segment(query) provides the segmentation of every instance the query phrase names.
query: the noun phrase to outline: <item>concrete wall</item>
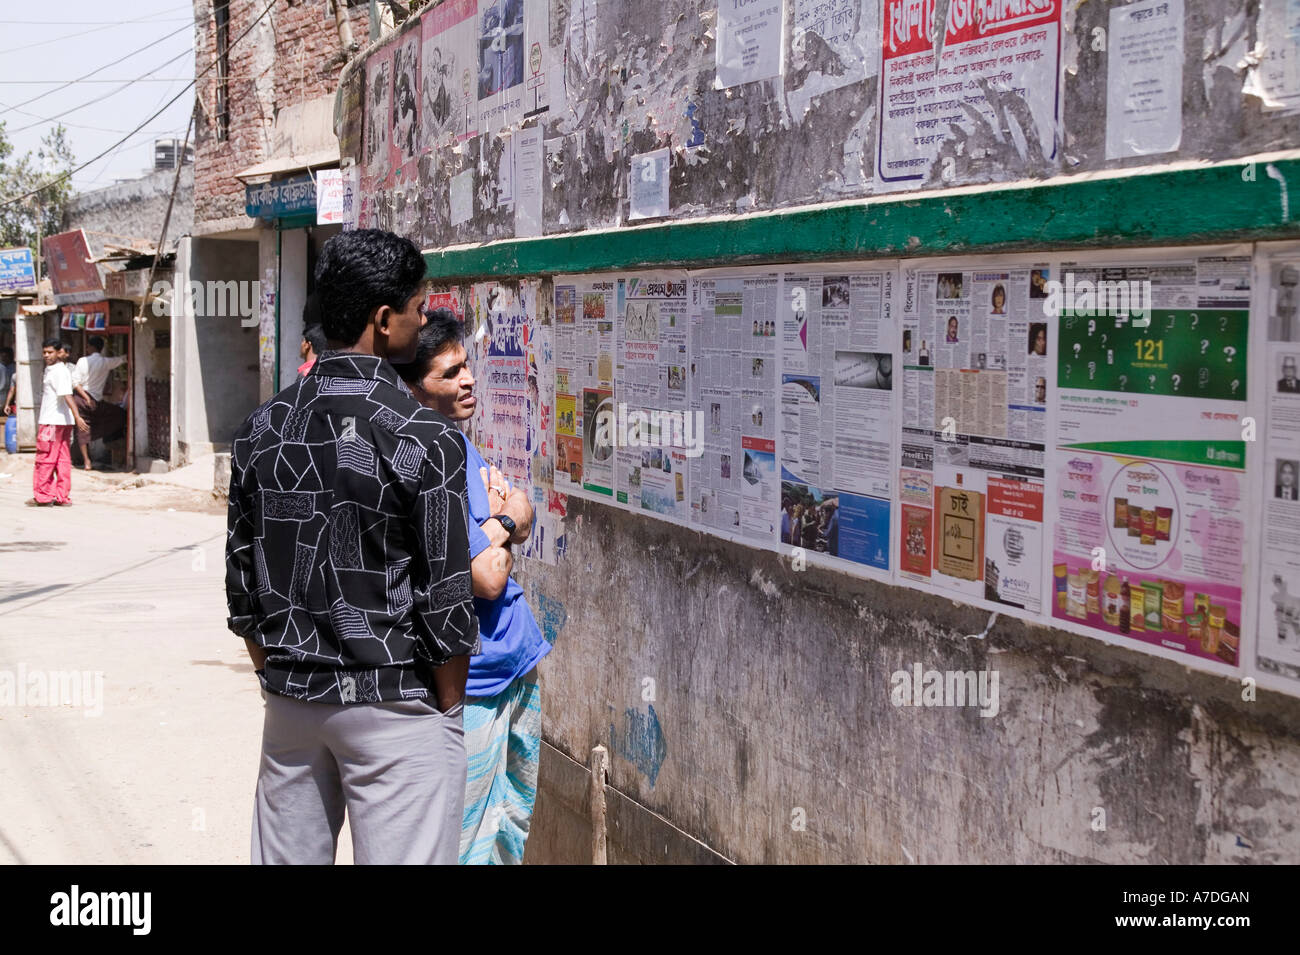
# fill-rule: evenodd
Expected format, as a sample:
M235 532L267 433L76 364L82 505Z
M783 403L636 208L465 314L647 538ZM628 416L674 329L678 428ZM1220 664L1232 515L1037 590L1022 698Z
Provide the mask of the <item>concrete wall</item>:
M259 366L257 314L254 309L251 326L244 324L239 316L196 315L187 296L181 294L179 306L173 305L172 344L173 416L173 466L182 466L193 458L228 444L238 426L259 402ZM254 283L258 278L258 243L193 237L183 240L177 258L177 289L186 288L191 281Z
M145 239L152 244L157 242L175 181L175 169L156 171L137 179L119 183L79 195L72 200L65 210L64 230L82 228L115 237ZM194 170L192 165L183 166L169 222L167 248L175 248L177 237L192 232L194 215Z
M1300 862L1300 829L1294 824L1300 789L1300 700L1264 692L1244 703L1240 684L1091 640L1001 617L984 640L987 613L820 569L795 572L777 556L570 498L567 555L553 568L531 561L517 574L554 651L541 666L545 739L584 766L595 744L610 749L610 786L637 804L672 823L663 829L674 845L691 836L736 862L1010 863L1041 862L1171 863ZM927 670L998 670L1000 712L986 719L974 708L894 707L890 675L916 663ZM586 806L573 800L580 787L554 766L544 776L531 862L556 861L590 844Z

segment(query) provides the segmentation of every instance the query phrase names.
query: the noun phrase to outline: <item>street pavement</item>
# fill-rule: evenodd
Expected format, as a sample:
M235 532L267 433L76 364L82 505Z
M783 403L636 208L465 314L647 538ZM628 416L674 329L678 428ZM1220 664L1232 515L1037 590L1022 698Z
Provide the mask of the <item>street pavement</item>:
M47 864L246 864L264 704L243 644L225 628L224 571L225 506L205 486L201 469L140 479L135 475L73 472L72 507L29 507L33 456L0 454L0 823L0 862ZM47 683L55 683L54 706L34 695ZM352 860L345 824L338 862ZM95 695L96 674L102 674L102 696Z

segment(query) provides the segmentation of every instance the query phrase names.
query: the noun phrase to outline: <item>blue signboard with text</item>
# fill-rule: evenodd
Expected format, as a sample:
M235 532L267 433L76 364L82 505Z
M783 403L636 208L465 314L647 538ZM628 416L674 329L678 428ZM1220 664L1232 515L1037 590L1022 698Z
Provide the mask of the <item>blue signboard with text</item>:
M32 253L29 248L13 248L9 249L0 249L0 293L34 288L36 284Z
M307 213L315 214L317 198L316 185L310 173L305 173L298 176L259 184L246 186L245 212L248 216L267 220Z

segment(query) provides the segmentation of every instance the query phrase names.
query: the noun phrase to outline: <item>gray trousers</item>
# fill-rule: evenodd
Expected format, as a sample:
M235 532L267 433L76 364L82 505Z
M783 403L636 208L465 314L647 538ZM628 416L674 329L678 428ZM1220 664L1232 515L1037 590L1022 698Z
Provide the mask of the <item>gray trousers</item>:
M263 691L266 702L261 758L252 826L251 857L252 864L333 864L346 807L357 864L457 864L467 772L461 703L444 714L425 701L343 705L302 701Z

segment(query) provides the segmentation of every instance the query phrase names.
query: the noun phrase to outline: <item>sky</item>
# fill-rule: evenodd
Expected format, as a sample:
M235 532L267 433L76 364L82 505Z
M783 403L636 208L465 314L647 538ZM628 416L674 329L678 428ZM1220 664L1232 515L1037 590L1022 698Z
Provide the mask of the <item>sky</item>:
M17 156L38 149L41 137L62 121L79 165L114 145L180 91L194 76L192 4L171 0L138 0L129 4L87 0L56 0L50 4L0 0L0 119ZM124 143L73 177L76 191L88 191L138 176L152 169L154 139L184 136L194 98L189 91ZM100 67L105 69L63 89L57 88ZM125 56L119 64L106 65Z

